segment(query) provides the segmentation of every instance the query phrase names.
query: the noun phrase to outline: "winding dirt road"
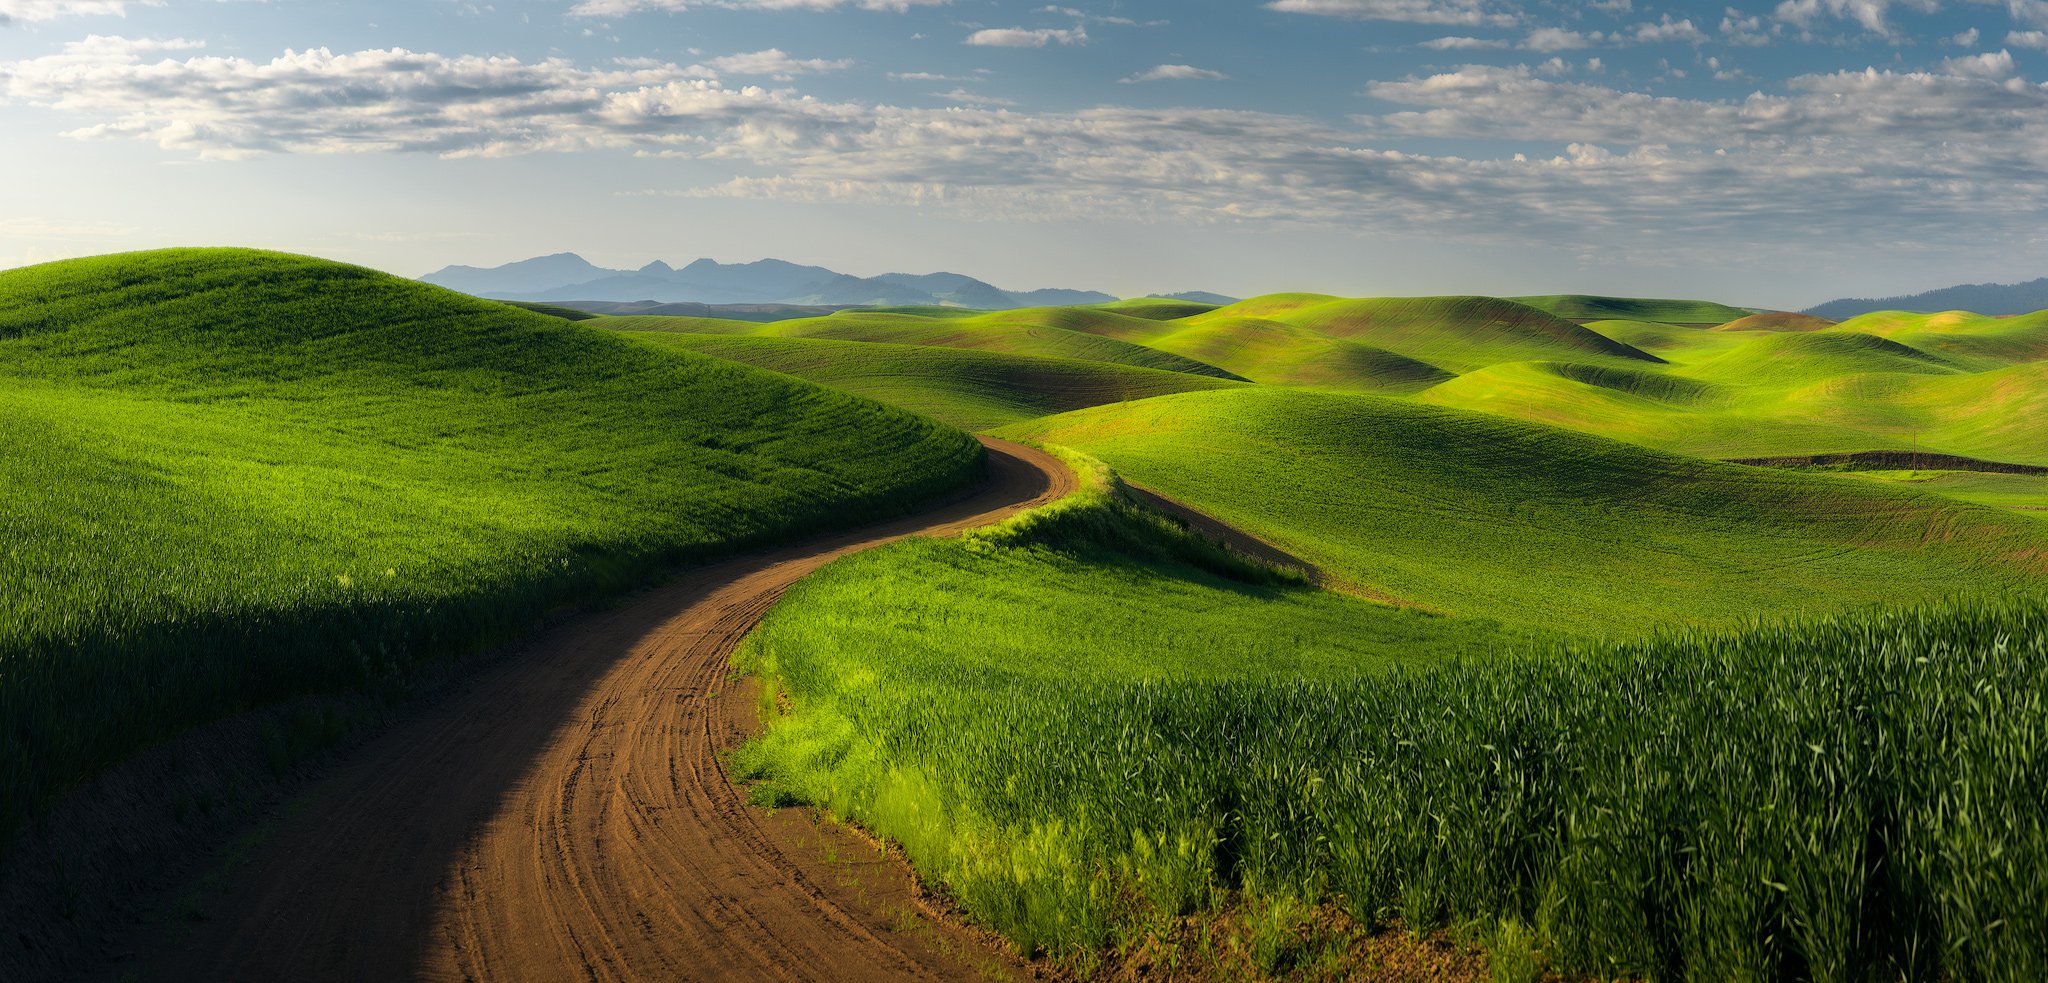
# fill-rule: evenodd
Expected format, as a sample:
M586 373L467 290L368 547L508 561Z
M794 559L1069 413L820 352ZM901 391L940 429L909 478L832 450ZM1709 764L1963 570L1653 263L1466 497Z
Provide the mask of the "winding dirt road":
M483 670L453 694L353 753L292 808L189 925L175 927L111 969L113 977L153 980L963 980L1013 974L1017 966L943 918L926 917L907 870L852 833L794 811L751 808L727 778L719 755L758 727L751 688L728 682L728 659L735 646L789 585L836 557L908 536L955 534L1068 493L1075 479L1057 459L1018 445L987 440L991 480L971 495L915 517L693 571L620 607L567 621Z

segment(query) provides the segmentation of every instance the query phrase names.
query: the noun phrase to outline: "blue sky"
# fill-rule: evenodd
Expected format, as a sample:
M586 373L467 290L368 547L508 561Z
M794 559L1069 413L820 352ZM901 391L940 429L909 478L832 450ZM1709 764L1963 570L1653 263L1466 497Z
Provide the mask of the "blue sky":
M164 244L251 244L318 254L415 275L448 263L486 265L568 249L607 266L774 256L862 273L955 269L1013 288L1061 285L1130 293L1200 288L1243 294L1294 288L1351 294L1590 292L1704 296L1767 307L2048 275L2048 0L1809 0L1724 4L1518 0L1129 0L1062 5L971 0L409 0L0 0L0 266Z

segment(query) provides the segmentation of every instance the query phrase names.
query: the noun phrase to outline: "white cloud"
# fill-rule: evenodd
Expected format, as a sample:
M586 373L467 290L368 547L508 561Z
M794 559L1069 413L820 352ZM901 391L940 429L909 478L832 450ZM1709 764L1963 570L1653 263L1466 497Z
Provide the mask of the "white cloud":
M2022 25L2033 27L2048 28L2048 0L1970 0L1974 3L2005 7L2012 20Z
M1565 28L1547 27L1533 29L1519 46L1523 49L1542 53L1576 50L1605 45L1648 44L1682 42L1698 44L1709 39L1688 20L1673 21L1667 14L1660 22L1641 22L1631 30L1608 33L1597 30L1583 33Z
M1153 27L1164 26L1170 22L1163 20L1140 22L1128 17L1092 14L1086 11L1071 7L1048 5L1038 8L1038 12L1061 15L1079 20L1113 25L1139 27Z
M1526 68L1475 66L1421 78L1371 84L1368 91L1377 98L1419 108L1365 120L1374 128L1390 133L1443 137L1547 140L1642 146L1752 146L1780 154L1801 147L1800 153L1860 161L1887 161L1899 167L1951 152L1950 143L1972 142L1972 152L2048 164L2048 88L1996 76L2011 60L1994 54L1979 64L1945 66L1969 71L1901 73L1874 70L1802 76L1789 81L1790 95L1755 93L1740 101L1696 100L1657 96L1596 85L1543 80ZM1995 146L1980 137L1988 131L2002 134Z
M1019 105L1015 100L973 93L961 88L957 87L950 91L935 94L940 98L946 99L954 103L975 106L1002 106L1007 107Z
M1089 40L1084 28L1078 26L1071 29L1029 29L1017 28L985 29L974 32L963 42L969 45L997 47L1041 48L1052 42L1064 45L1084 44Z
M1534 69L1472 66L1425 77L1373 83L1367 91L1401 110L1337 124L1283 114L1207 109L1106 107L1048 114L961 104L932 109L819 99L793 92L730 86L675 65L643 62L594 68L558 59L535 61L388 50L288 52L269 61L230 57L162 57L162 47L102 37L45 57L0 63L0 101L54 108L90 121L75 138L140 140L199 157L413 151L455 156L604 149L692 161L739 175L721 184L675 187L673 194L898 203L979 218L1127 218L1405 229L1452 239L1594 241L1625 232L1631 250L1666 249L1710 258L1737 242L1810 250L1847 235L1867 243L1936 243L2033 232L2048 218L2048 88L1999 74L2004 62L1959 60L1933 72L1850 71L1797 77L1781 91L1734 100L1678 99L1541 75ZM1477 157L1419 154L1398 147L1439 136L1486 149ZM985 97L945 92L954 104Z
M1421 42L1419 46L1426 49L1439 51L1450 50L1468 50L1505 49L1511 47L1510 42L1502 39L1486 39L1464 36L1447 36Z
M46 106L102 120L67 135L83 138L137 137L204 157L232 157L264 152L341 153L379 151L428 151L452 154L485 154L586 146L602 140L588 128L628 86L644 93L671 86L698 86L694 96L703 111L769 99L760 89L727 90L674 65L627 65L589 70L559 59L529 63L506 57L448 56L391 49L336 54L326 49L291 51L264 63L236 57L196 57L148 62L144 56L191 44L93 36L67 45L58 54L0 65L0 96L9 102Z
M1520 20L1515 13L1480 0L1270 0L1265 7L1275 11L1365 20L1379 20L1411 23L1502 27L1513 26Z
M1973 47L1978 44L1982 34L1977 27L1972 27L1953 36L1948 40L1952 44L1962 47Z
M1120 80L1124 84L1170 80L1227 80L1230 76L1223 73L1181 64L1162 64L1146 71Z
M771 76L779 80L788 80L800 75L837 71L850 67L855 63L850 59L795 59L776 47L761 51L730 55L713 59L708 63L709 67L720 73L738 75Z
M1748 46L1762 46L1770 43L1773 33L1781 29L1781 25L1774 25L1767 29L1759 16L1744 16L1732 8L1728 8L1719 28L1723 41L1730 44Z
M1697 44L1707 41L1709 37L1697 28L1690 19L1674 21L1669 15L1664 15L1659 22L1637 24L1632 37L1637 43L1658 43L1679 42Z
M2009 46L2042 50L2048 52L2048 32L2034 30L2009 32L2006 36L2004 43Z
M0 0L0 25L15 21L40 22L75 16L125 16L127 6L161 6L164 0Z
M1890 21L1890 12L1895 0L1784 0L1775 7L1774 18L1809 30L1825 17L1853 22L1871 33L1892 37L1894 29ZM1915 12L1930 13L1940 8L1940 0L1898 0L1896 5Z
M1962 77L1995 80L2012 79L2017 73L2017 64L2009 51L2002 50L1994 53L1985 53L1943 60L1942 67L1943 73Z
M945 5L952 0L581 0L570 11L571 16L594 17L620 16L642 11L666 11L673 12L706 7L733 9L787 10L824 10L848 7L877 11L904 12L912 7Z
M1588 35L1566 29L1545 27L1532 30L1522 43L1522 47L1528 50L1540 52L1551 52L1581 49L1595 46L1606 38L1598 31Z

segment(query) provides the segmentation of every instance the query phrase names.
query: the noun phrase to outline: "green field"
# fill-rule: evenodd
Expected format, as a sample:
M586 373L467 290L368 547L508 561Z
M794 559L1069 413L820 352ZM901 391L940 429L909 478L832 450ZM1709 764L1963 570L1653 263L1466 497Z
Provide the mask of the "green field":
M1709 301L1610 297L1582 295L1551 295L1512 298L1518 302L1566 318L1585 320L1626 319L1657 322L1715 326L1741 319L1755 312Z
M2037 601L1882 613L1601 648L1562 648L1480 619L1428 616L1273 583L1208 562L1212 548L1088 495L964 541L906 543L840 562L795 588L750 641L741 664L769 679L761 707L775 725L739 759L764 803L817 802L902 844L919 868L1020 944L1093 966L1097 953L1153 952L1184 916L1222 906L1250 912L1244 944L1264 971L1281 972L1316 959L1315 905L1334 905L1364 925L1455 926L1531 966L1601 976L2029 979L2048 969L2040 947L2048 823L2038 805L2047 789L2048 610Z
M603 325L616 330L829 340L929 346L1096 361L1230 379L1230 373L1204 363L1122 339L1106 326L1125 323L1150 331L1153 321L1085 309L1008 310L984 315L940 309L914 312L848 310L826 317L781 321L768 324L689 317L635 317L605 318ZM1082 323L1102 330L1081 330Z
M771 325L678 318L611 318L596 323L619 330L784 339L783 345L735 341L722 353L849 388L976 428L999 426L1084 405L1132 398L1070 377L1021 384L992 375L994 362L926 365L901 348L827 348L799 355L805 339L935 347L1097 362L1307 389L1378 393L1580 431L1689 455L1724 459L1872 450L1921 450L2018 463L2048 463L2048 313L2012 318L1885 312L1839 324L1702 302L1589 297L1348 299L1316 294L1276 294L1221 307L1157 301L985 313L952 309L858 311ZM1155 378L1129 393L1164 394L1172 389Z
M1840 324L1707 302L1582 296L1363 298L1278 293L1221 307L1161 300L995 312L901 307L770 323L521 310L337 264L248 250L110 256L0 273L1 534L0 763L7 826L99 769L180 729L301 694L350 689L519 636L542 612L617 592L674 565L914 505L979 473L978 431L1053 448L1083 476L1079 494L956 540L912 540L838 560L791 589L737 656L761 681L766 732L734 758L763 804L817 803L894 841L973 917L1068 968L1130 976L1177 939L1264 976L1318 979L1347 933L1444 931L1489 951L1497 977L2033 980L2048 974L2048 705L2048 477L1968 468L2048 463L2048 316L1874 313ZM1312 563L1320 579L1261 566L1135 503L1136 483ZM1814 454L1908 451L1815 465Z
M1173 393L1229 387L1242 384L1205 375L1144 368L1111 362L1002 353L972 349L819 339L737 336L658 331L631 331L629 337L654 346L700 353L777 371L890 404L975 432L1079 408Z
M1662 626L1728 625L1767 615L2001 591L2048 574L2041 523L2008 512L1884 488L1852 479L1725 465L1473 413L1441 410L1394 399L1274 388L1243 388L1095 408L1007 428L1004 435L1076 448L1105 461L1123 476L1195 506L1367 587L1450 613L1535 623L1588 635L1649 631Z
M889 511L971 479L982 452L964 433L891 408L729 362L637 345L613 334L340 264L254 251L186 250L73 261L0 273L0 497L0 584L0 832L51 796L140 747L198 723L296 695L359 686L432 656L467 653L525 632L543 611L635 585L666 565L695 561L820 525Z
M1450 927L1493 951L1496 970L1661 978L2032 978L2040 973L2048 832L2033 805L2048 790L2039 684L2048 670L2042 477L2005 473L1750 468L1710 458L1908 448L2038 464L2046 443L2025 319L1834 326L1706 304L1581 298L1348 300L1283 294L1141 324L1079 316L1055 322L1189 357L1255 383L1116 401L1002 425L995 433L1100 458L1108 484L1139 482L1292 552L1389 606L1230 569L1199 542L1095 491L966 541L901 544L835 564L792 591L750 642L742 661L765 678L769 734L741 755L764 801L818 802L897 841L974 914L1019 942L1087 967L1159 951L1198 912L1238 913L1210 942L1278 976L1318 964L1332 907L1365 926ZM876 397L912 406L931 378Z

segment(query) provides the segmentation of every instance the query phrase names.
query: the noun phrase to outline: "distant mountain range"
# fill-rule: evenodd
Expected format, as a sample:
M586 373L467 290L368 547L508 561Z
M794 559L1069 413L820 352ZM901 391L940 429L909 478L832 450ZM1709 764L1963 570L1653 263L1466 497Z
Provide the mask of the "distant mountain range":
M658 260L634 271L601 268L570 252L488 268L451 266L419 278L425 282L488 298L534 302L590 301L627 303L649 301L659 304L845 306L953 306L986 309L1094 304L1115 301L1117 297L1096 291L1061 289L1007 291L969 276L954 273L894 274L863 278L775 259L733 265L702 258L679 269Z
M2048 277L2017 284L1973 284L1944 288L1913 295L1875 299L1838 299L1810 308L1805 313L1838 321L1875 311L1900 310L1924 313L1964 310L1987 315L2023 314L2048 309Z
M1204 291L1187 291L1177 293L1148 295L1148 299L1159 299L1225 306L1239 302L1241 298Z

